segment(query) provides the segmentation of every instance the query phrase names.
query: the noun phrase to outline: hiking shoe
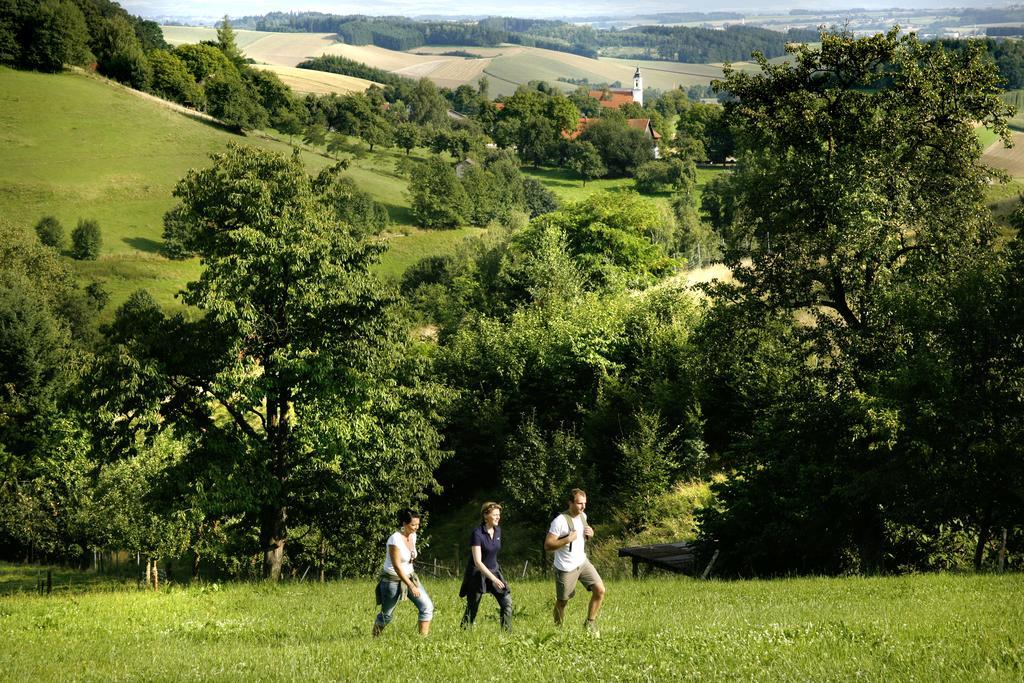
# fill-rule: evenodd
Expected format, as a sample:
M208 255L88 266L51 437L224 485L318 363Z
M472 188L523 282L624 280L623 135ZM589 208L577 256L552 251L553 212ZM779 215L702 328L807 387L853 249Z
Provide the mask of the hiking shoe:
M590 637L595 638L600 638L600 633L597 627L595 622L591 620L587 620L584 624L584 630Z

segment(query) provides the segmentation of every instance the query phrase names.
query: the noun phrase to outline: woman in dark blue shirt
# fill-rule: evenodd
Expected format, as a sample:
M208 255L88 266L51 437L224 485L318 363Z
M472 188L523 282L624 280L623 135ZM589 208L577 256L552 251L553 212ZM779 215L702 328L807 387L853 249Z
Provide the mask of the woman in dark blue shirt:
M462 621L462 627L468 627L474 623L481 599L485 593L489 593L495 597L500 607L501 626L507 631L511 631L512 613L511 594L502 574L498 562L498 554L501 548L501 530L499 525L501 514L501 506L493 502L487 502L481 508L482 523L472 531L470 538L470 557L467 564L459 596L467 599L466 609Z

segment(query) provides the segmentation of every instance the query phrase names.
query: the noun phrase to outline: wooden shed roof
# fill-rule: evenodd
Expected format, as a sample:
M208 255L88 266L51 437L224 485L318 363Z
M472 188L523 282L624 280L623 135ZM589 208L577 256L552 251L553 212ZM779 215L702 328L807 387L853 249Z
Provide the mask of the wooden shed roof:
M634 562L638 560L659 568L678 573L694 573L696 569L695 564L695 550L686 542L676 542L671 543L619 548L618 556L634 558Z

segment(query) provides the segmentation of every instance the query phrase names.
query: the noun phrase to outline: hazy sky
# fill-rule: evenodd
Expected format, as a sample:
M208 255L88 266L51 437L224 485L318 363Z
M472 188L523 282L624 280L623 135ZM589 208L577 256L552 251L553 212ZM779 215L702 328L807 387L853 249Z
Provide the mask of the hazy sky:
M498 0L381 0L372 3L336 2L328 0L301 0L294 2L279 0L123 0L119 3L130 12L147 18L164 17L208 17L257 15L275 11L317 11L339 14L357 14L418 16L427 15L492 15L526 17L574 17L604 15L615 16L674 11L731 11L784 10L792 8L818 9L856 7L864 8L905 7L980 7L985 6L1004 7L1013 3L988 0L964 0L944 2L933 0L769 0L728 0L710 5L706 2L682 2L678 0L643 0L628 2L605 0L564 0L560 2L533 0L502 2Z

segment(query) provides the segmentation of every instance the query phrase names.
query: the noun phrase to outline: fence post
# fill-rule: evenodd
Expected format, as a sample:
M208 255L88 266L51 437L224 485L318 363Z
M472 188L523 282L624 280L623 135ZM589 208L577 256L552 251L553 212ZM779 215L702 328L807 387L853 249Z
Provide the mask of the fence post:
M1003 527L1002 532L1002 538L1000 548L998 555L998 572L1003 573L1005 566L1006 551L1007 543L1007 536L1008 532L1006 527Z
M52 591L52 570L47 569L46 588L46 595L50 595Z

